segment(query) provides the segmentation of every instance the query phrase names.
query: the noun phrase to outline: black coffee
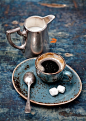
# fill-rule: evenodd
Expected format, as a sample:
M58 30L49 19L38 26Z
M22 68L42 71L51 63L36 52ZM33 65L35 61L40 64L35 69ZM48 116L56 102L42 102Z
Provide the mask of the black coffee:
M46 60L40 64L44 67L45 71L43 72L48 73L54 73L58 71L59 70L59 66L58 65L55 61L50 60Z

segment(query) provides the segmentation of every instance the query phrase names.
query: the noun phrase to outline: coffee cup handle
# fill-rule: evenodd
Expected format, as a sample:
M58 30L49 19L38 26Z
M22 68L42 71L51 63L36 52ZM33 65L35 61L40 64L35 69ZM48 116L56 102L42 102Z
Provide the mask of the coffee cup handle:
M63 71L63 77L69 77L67 78L70 79L65 81L70 82L73 77L72 73L69 71L65 71L67 70Z
M13 46L14 48L21 49L25 49L27 38L26 40L27 34L28 33L24 30L23 32L20 31L20 27L10 30L6 31L6 34L8 41L12 47ZM15 45L12 41L11 38L11 34L14 33L17 32L19 35L24 37L25 41L25 43L20 46Z

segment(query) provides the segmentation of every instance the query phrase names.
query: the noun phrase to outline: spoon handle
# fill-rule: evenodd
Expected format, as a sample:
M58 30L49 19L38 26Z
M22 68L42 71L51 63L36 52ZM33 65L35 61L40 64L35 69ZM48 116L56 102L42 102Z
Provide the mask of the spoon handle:
M31 112L30 99L30 84L28 82L28 95L26 104L25 109L25 113L30 113Z

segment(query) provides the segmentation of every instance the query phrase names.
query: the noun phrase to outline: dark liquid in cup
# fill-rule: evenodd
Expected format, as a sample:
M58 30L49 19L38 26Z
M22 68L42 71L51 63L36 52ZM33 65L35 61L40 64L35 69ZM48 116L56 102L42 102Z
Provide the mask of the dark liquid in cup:
M58 71L59 70L59 66L58 65L55 61L50 60L46 60L40 64L44 67L45 71L43 72L48 73L54 73Z

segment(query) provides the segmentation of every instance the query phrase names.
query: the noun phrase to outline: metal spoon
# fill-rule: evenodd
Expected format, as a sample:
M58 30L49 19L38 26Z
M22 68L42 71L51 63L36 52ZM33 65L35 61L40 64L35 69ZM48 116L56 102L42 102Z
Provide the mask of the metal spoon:
M30 88L31 84L35 82L35 77L33 73L31 72L27 72L24 76L24 81L28 86L28 96L25 108L25 113L30 113L31 112L30 99Z

